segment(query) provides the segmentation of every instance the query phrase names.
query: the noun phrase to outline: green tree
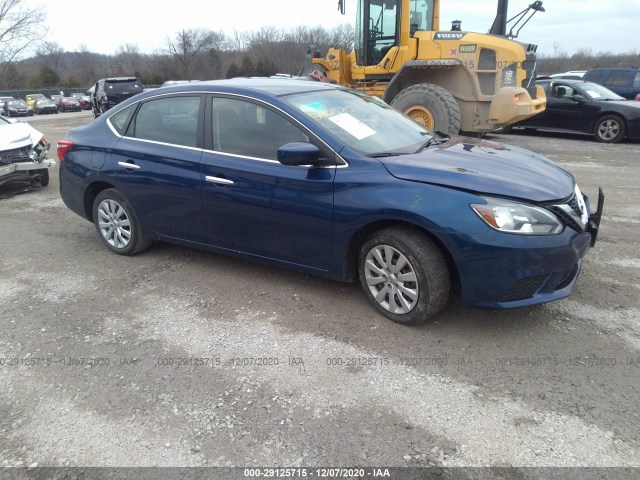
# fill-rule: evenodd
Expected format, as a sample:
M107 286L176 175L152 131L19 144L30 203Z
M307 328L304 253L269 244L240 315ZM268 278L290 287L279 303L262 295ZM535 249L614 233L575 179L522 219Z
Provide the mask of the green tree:
M253 62L250 57L244 56L237 76L242 76L247 77L255 75L255 67Z
M234 78L240 75L240 70L236 64L232 63L229 67L226 74L226 78Z
M39 71L37 83L44 87L58 86L60 82L60 78L57 72L47 65L42 65Z

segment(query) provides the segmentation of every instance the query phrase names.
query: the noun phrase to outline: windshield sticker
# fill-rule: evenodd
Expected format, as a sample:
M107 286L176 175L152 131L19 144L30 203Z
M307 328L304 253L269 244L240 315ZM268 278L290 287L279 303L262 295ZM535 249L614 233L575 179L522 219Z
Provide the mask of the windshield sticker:
M348 113L343 113L328 118L330 120L358 140L361 140L377 133L377 132L365 124Z
M325 109L324 105L321 104L317 102L316 102L306 105L301 105L300 107L301 111L302 111L306 113L315 112Z
M601 94L595 91L591 90L587 90L587 94L592 98L601 98L602 96Z

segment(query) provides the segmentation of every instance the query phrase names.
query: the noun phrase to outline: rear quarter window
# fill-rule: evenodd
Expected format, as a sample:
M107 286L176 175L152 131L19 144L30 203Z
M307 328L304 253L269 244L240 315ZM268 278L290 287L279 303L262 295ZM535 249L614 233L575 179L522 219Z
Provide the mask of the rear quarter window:
M135 110L136 104L127 107L122 110L114 115L110 117L109 121L113 127L120 135L124 135L132 117Z

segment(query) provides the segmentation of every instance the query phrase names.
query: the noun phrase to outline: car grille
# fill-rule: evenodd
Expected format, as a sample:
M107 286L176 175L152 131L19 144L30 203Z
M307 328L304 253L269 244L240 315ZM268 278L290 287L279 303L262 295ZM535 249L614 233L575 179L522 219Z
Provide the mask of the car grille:
M528 277L520 280L513 284L508 291L504 294L500 300L500 302L509 302L523 300L530 298L541 288L548 278L549 274L537 275L539 276Z
M0 152L0 164L10 164L15 163L26 162L30 161L29 154L30 156L31 146L26 146L16 149L8 150Z
M568 226L580 232L585 231L586 226L582 221L582 216L584 212L578 201L575 192L570 198L567 203L548 207L556 215Z

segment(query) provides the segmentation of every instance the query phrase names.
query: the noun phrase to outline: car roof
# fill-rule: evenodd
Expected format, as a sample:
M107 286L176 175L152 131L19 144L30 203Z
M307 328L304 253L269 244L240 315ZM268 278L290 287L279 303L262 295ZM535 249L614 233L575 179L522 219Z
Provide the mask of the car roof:
M136 81L140 82L140 80L136 77L111 77L107 78L101 79L107 82L119 82L132 81Z
M582 79L578 79L556 78L544 78L546 79L541 79L536 81L536 83L549 83L553 82L554 83L559 82L566 83L572 85L577 85L594 84L594 82L586 81Z
M639 66L619 65L617 66L596 66L589 69L589 71L593 70L608 69L636 69L636 70L640 68Z
M305 77L295 78L244 78L239 78L220 80L214 80L188 83L172 86L163 87L161 90L163 94L173 92L207 91L214 92L245 93L250 94L261 93L276 96L330 89L346 89L335 85L309 80ZM161 91L158 89L148 92L148 96L157 95Z

